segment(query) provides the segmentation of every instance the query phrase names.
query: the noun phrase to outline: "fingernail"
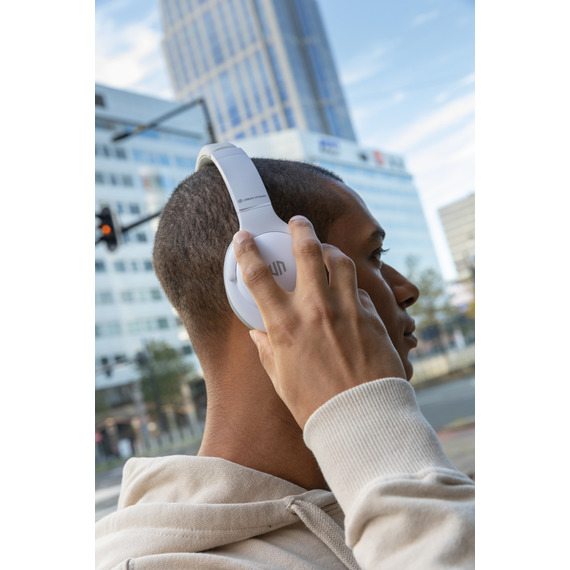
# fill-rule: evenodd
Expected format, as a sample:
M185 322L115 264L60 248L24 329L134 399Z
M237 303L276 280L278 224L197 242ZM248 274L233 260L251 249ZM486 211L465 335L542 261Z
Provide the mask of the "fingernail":
M309 221L307 218L301 215L296 215L291 218L290 217L290 221L301 221L301 220L305 221Z
M250 237L250 235L247 231L240 230L234 235L233 240L233 241L235 245L239 245L241 244Z
M257 336L255 330L250 330L249 333L252 340L256 346L257 347L258 347Z

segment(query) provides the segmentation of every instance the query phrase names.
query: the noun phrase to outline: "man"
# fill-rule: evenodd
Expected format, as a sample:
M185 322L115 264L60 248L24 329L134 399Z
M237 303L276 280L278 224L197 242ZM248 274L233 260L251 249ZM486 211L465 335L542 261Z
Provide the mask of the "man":
M381 260L385 234L359 197L332 173L306 164L265 159L253 159L278 215L289 222L297 265L297 286L292 294L278 288L249 234L238 231L237 218L220 174L212 164L201 169L176 188L163 212L155 241L154 264L161 284L185 325L203 368L208 394L207 424L198 457L133 458L126 464L118 511L97 524L97 556L99 568L438 568L468 568L473 566L473 482L450 464L428 422L421 416L409 380L413 372L408 353L415 346L414 323L405 310L418 299L418 288ZM261 310L268 333L248 330L231 310L226 299L222 277L223 257L231 238L243 276Z

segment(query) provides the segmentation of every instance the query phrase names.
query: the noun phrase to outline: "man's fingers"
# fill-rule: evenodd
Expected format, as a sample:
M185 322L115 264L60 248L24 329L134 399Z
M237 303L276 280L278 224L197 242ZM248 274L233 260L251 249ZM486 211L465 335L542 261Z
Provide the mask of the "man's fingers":
M244 281L254 298L263 316L265 305L270 302L282 296L285 292L275 281L268 266L262 258L252 235L244 231L240 231L235 234L233 241L234 252Z
M273 381L275 374L275 365L273 352L267 333L254 329L249 332L249 334L257 348L261 363L269 376Z
M327 285L327 275L324 263L322 247L321 243L315 233L311 222L302 216L294 216L289 222L289 227L291 232L293 244L293 252L295 257L297 268L297 288L303 288L309 285L313 288L325 288Z
M323 244L323 252L324 262L328 271L329 287L338 291L341 296L354 300L356 298L357 280L355 264L352 260L336 247L328 244Z

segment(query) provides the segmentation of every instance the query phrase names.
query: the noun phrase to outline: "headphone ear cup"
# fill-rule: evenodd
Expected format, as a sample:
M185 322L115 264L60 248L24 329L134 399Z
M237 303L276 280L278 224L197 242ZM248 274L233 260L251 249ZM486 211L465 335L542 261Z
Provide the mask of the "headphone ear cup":
M254 238L262 258L267 264L278 284L287 291L294 291L296 282L296 265L292 249L292 239L290 234L282 232L268 232ZM232 243L227 250L224 263L224 282L229 303L233 311L248 328L253 329L266 330L259 310L251 294L244 281L236 259Z

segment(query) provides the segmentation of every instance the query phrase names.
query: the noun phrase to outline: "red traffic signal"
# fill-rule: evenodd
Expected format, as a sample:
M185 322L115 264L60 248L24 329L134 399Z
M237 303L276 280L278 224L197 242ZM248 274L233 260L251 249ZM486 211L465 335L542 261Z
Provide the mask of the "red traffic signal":
M99 225L98 227L102 235L97 239L96 243L102 241L106 244L108 249L111 251L115 250L118 245L122 242L122 230L115 215L109 207L103 207L101 212L95 215L99 218Z

